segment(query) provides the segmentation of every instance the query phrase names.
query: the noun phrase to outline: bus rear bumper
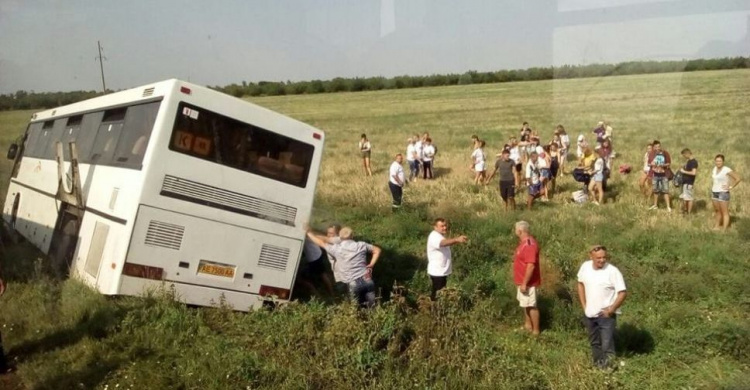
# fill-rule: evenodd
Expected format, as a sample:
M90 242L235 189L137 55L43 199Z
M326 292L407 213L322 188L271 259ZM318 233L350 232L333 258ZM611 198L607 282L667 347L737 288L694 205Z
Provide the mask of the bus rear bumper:
M119 295L142 296L149 292L157 292L162 291L169 294L174 293L175 299L181 302L192 305L215 307L226 305L234 310L246 312L258 308L269 302L281 303L287 301L281 300L275 301L262 297L257 294L223 290L215 288L168 281L158 281L122 275L120 286L117 293Z

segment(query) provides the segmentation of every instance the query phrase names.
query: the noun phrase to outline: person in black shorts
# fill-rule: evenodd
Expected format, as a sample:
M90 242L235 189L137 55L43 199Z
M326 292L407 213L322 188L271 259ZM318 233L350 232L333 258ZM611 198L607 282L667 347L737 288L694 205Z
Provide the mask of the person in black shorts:
M500 194L505 206L506 212L508 209L515 210L515 193L516 183L515 162L510 159L510 152L506 147L501 153L497 155L499 157L495 164L495 169L486 181L488 184L495 174L499 172L499 182Z

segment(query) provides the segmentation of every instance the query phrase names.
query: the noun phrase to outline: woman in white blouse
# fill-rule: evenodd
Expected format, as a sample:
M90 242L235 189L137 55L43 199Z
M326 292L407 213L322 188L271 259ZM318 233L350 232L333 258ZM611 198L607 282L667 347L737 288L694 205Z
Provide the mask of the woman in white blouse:
M476 147L471 155L473 163L473 168L475 172L475 184L478 185L485 182L485 173L486 169L485 156L483 149L485 145L485 141L479 139L476 143Z
M729 208L730 194L730 190L737 186L741 180L738 174L730 168L724 165L724 155L719 154L714 158L715 166L712 170L712 200L716 222L714 230L725 230L729 227L730 221Z

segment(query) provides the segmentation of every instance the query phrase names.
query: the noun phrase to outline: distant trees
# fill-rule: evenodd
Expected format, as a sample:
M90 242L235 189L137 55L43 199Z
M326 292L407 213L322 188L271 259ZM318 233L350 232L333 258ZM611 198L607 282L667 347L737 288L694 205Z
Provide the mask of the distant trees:
M730 69L750 68L750 57L734 57L730 58L685 60L675 61L634 61L614 64L566 65L555 67L534 67L526 69L504 70L489 72L468 71L462 74L434 74L426 76L366 77L346 78L338 77L331 80L318 80L291 82L261 81L257 83L244 81L224 86L215 86L211 88L236 97L292 95L343 92L375 91L386 89L395 89L524 81L612 76L624 75ZM96 91L85 91L42 93L18 91L16 93L0 95L0 110L49 108L72 103L100 95Z

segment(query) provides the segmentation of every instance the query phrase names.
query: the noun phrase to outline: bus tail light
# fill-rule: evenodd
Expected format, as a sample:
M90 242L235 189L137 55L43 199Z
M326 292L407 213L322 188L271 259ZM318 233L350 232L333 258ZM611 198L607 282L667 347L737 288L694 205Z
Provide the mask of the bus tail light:
M322 136L320 133L313 133L313 138L319 140L323 137Z
M186 94L190 95L191 94L191 90L187 87L183 86L180 87L180 92Z
M159 280L163 280L164 272L163 268L130 263L126 262L123 267L123 274L129 276L148 279Z
M259 291L259 295L266 297L275 296L280 299L289 299L290 290L278 287L274 287L263 285L261 285Z

